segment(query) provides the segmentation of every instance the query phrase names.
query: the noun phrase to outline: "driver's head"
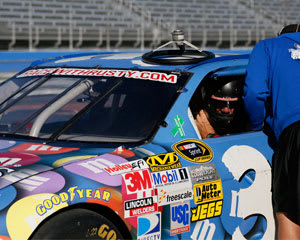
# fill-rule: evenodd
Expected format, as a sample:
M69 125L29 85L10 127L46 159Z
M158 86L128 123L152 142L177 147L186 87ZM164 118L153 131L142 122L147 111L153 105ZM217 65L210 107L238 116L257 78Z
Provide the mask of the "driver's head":
M233 79L224 79L220 80L214 81L208 85L205 90L205 86L202 92L204 96L203 100L204 102L204 108L208 115L208 119L215 130L219 134L226 134L236 132L238 132L244 119L243 105L242 100L243 82L239 79L231 80Z

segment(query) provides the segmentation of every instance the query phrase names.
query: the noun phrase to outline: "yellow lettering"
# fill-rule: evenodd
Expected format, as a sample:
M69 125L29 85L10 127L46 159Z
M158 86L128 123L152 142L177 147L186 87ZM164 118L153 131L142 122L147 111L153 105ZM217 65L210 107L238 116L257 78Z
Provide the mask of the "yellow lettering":
M96 190L94 194L94 198L101 199L101 195L100 190Z
M107 201L107 203L110 199L111 195L111 193L105 190L103 192L103 200Z
M83 198L83 189L78 189L76 190L80 198Z
M63 192L59 194L60 197L62 201L63 202L69 201L68 200L69 197L67 193Z
M87 198L91 198L92 196L92 190L90 189L86 189L86 196Z
M106 236L108 232L107 230L109 230L109 228L106 224L102 224L98 231L98 235L99 237L104 239Z
M44 205L40 204L36 207L36 211L39 215L43 215L46 211L46 209L42 206Z

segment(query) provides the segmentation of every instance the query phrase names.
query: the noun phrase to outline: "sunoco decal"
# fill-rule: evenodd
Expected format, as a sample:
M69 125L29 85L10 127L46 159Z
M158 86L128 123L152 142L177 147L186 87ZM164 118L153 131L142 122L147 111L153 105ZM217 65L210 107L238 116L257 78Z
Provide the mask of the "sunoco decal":
M173 169L182 167L178 157L175 152L171 152L169 153L161 154L144 158L147 163L150 167L151 171L154 172L160 171Z
M105 69L89 69L67 68L47 68L43 69L35 69L29 70L17 76L17 78L35 76L41 76L46 75L50 73L56 76L87 76L120 77L135 79L149 80L170 83L175 84L177 81L177 75L158 72L139 71L127 70Z
M184 140L173 145L172 147L174 151L182 157L192 162L200 163L204 163L210 161L213 157L213 153L211 149L208 145L203 142L196 140Z

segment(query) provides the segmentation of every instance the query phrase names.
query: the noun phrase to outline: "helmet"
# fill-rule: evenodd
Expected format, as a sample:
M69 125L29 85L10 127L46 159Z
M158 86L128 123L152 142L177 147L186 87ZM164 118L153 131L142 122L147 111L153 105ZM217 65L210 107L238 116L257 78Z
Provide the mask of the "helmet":
M239 132L244 125L245 121L245 115L243 109L242 95L243 91L243 83L242 79L218 79L217 81L210 79L209 84L202 87L202 99L204 104L204 108L208 114L208 119L210 123L216 131L217 133L222 135L225 134Z

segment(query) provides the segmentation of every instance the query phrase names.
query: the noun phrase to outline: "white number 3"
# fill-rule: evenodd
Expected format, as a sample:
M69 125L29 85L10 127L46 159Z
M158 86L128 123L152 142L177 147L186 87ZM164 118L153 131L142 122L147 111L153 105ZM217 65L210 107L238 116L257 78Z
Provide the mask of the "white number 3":
M273 215L271 196L271 168L266 158L257 150L252 147L243 145L241 146L233 146L226 151L223 156L222 161L232 174L237 182L244 173L250 170L255 170L255 181L248 188L242 189L238 192L236 191L232 191L232 198L230 214L231 217L239 217L244 219L249 216L259 214L264 216L267 221L267 228L262 239L274 239L275 233L275 227ZM245 239L238 226L232 236L232 239Z

